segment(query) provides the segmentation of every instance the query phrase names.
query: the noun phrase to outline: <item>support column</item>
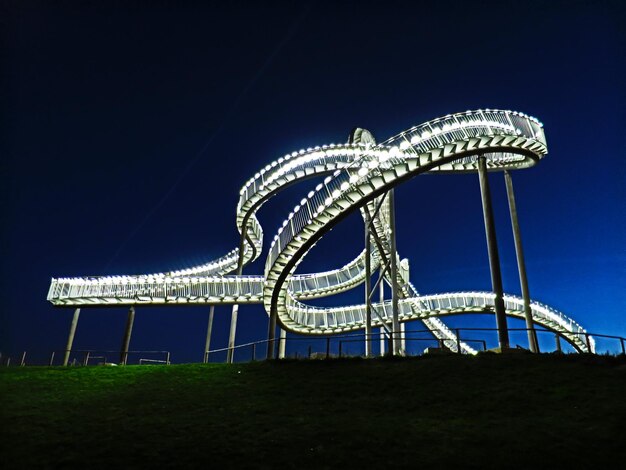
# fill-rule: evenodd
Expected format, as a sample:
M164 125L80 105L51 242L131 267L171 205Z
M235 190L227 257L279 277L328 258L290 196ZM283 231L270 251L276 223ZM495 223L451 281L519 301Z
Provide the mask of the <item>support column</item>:
M235 303L232 308L228 347L227 354L227 363L233 363L236 332L238 311L239 305ZM246 233L247 233L247 218L244 220L243 229L240 235L240 241L238 257L238 262L236 275L240 277L243 273L244 258Z
M277 320L277 314L273 309L269 316L268 331L267 350L266 355L266 359L269 360L274 359L275 349L275 339Z
M120 357L120 364L126 365L128 352L132 331L135 315L135 310L134 306L131 306L128 313L126 325L125 332L123 339L121 352Z
M283 359L285 358L286 346L286 332L287 331L280 327L279 351L279 359Z
M235 340L237 324L238 309L239 305L235 304L232 308L231 317L230 331L229 336L227 356L227 363L233 363L234 355Z
M371 254L370 231L370 225L371 221L369 216L369 212L366 211L365 222L365 290L366 312L365 344L365 357L372 357L372 330L371 313L371 292L372 288L371 283Z
M392 304L392 333L393 355L399 355L401 344L400 332L398 300L397 277L398 277L397 264L396 234L395 213L395 209L394 190L392 189L388 192L389 204L390 253L390 269Z
M494 303L500 350L509 348L509 339L503 297L503 291L497 242L488 178L486 164L486 160L484 156L478 157L478 170L484 220L487 243L491 277L493 291L495 295L495 299Z
M80 308L76 308L74 312L70 327L68 338L64 355L63 366L67 366L69 360L70 354L73 344L75 334L80 313Z
M404 355L405 353L406 355L406 344L405 329L406 323L401 323L400 326L401 345L401 349Z
M386 345L387 341L384 327L380 327L380 356L384 356L386 352ZM380 279L379 284L379 301L382 306L384 299L384 280ZM380 273L381 279L383 275L383 267L381 265Z
M504 174L507 192L511 220L515 246L518 269L522 294L524 309L525 319L528 337L529 347L532 353L538 353L539 349L536 332L534 328L530 303L530 298L523 250L519 225L512 179L509 171L505 171Z
M210 307L208 321L207 332L205 346L204 350L203 363L208 363L210 346L214 316L215 305L211 305Z

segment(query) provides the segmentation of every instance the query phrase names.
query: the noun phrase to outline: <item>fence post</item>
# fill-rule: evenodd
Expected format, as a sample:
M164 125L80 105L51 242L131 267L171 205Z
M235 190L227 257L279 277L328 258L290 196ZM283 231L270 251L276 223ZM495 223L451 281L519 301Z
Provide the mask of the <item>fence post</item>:
M25 363L26 351L24 351L21 359L20 366L25 366Z
M256 351L256 343L253 343L252 346L252 359L250 360L255 361Z
M166 365L170 365L170 353L168 350L166 357Z
M55 351L53 351L51 355L50 361L49 362L49 366L52 366L53 364L54 359L55 355Z
M457 346L457 352L458 354L462 354L461 342L460 337L460 333L459 329L455 329L456 338Z
M620 342L623 356L624 355L626 355L626 349L624 340L625 339L620 337Z
M585 337L588 350L589 353L593 353L592 350L589 337L589 333L585 333Z
M329 359L330 355L330 337L327 337L326 340L326 359Z
M90 351L87 351L85 354L84 359L83 366L87 366L90 356Z

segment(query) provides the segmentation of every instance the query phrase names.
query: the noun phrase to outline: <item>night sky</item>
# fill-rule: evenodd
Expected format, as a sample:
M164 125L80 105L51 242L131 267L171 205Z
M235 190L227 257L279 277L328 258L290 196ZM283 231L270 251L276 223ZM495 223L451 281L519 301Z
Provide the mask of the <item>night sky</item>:
M381 141L414 125L445 114L479 108L514 109L535 116L544 123L550 154L534 168L513 173L532 298L565 312L589 331L626 336L626 180L626 13L620 2L571 1L391 2L185 2L1 2L1 215L2 234L0 352L15 355L26 349L32 362L44 362L52 350L63 350L72 310L54 308L45 300L51 277L148 273L190 266L218 257L236 246L235 210L240 186L261 167L286 153L311 146L345 142L354 126L367 128ZM491 289L477 175L421 175L397 189L398 250L411 261L411 280L421 293ZM170 350L175 363L201 360L209 307L139 307L130 349ZM363 224L356 213L324 238L302 263L299 273L334 268L352 259L363 247ZM127 308L83 310L74 345L75 349L119 350ZM520 293L503 176L490 174L505 292ZM308 181L273 199L258 213L268 242L293 206L318 182ZM261 306L241 306L237 343L265 339L268 318ZM230 307L217 307L213 348L226 346ZM323 306L362 301L362 286L352 292L315 302ZM447 324L495 326L494 316L449 318ZM262 273L266 252L245 273Z

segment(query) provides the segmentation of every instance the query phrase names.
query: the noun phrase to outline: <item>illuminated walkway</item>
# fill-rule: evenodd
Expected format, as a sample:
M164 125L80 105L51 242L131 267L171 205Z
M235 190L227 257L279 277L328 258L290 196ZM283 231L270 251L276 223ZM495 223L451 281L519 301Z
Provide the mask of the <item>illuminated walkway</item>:
M526 309L524 299L502 294L495 236L490 243L489 230L493 228L488 188L481 186L494 288L494 292L464 292L420 296L409 280L408 260L400 260L395 247L395 222L393 188L422 173L478 172L486 185L486 171L509 171L531 167L546 155L547 147L541 122L526 115L509 111L479 110L445 116L409 129L379 144L367 130L357 129L351 134L349 143L312 148L291 153L265 166L242 187L236 213L237 226L241 236L239 247L210 263L170 272L141 275L52 279L47 300L58 306L69 306L239 304L263 303L270 318L270 339L274 338L274 325L302 334L321 335L364 329L370 334L373 327L382 327L388 335L399 335L399 322L419 319L450 348L457 349L455 334L439 319L445 315L490 312L524 319L561 333L578 351L589 351L582 327L556 310L528 299ZM349 214L359 209L366 223L365 249L347 265L328 272L296 275L296 268L316 242ZM265 203L284 188L315 177L324 179L293 208L271 241L263 275L242 276L244 266L262 256L263 230L255 214ZM367 299L375 297L369 281L376 270L384 273L385 281L392 289L392 300L331 308L316 307L306 304L307 300L336 294L366 283ZM475 353L474 349L462 342L463 352ZM234 343L234 325L230 339ZM236 324L236 306L233 315Z

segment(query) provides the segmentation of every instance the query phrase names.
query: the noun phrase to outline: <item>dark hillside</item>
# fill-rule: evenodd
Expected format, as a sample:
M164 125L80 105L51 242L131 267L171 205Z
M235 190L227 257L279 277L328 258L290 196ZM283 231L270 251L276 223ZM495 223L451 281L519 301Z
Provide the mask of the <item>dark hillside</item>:
M400 466L439 468L565 468L616 468L626 466L626 360L621 357L530 355L498 356L489 354L476 357L430 357L403 359L293 361L234 364L67 368L19 367L0 369L2 468L152 468L159 466L222 468L227 467L286 468L377 468Z

